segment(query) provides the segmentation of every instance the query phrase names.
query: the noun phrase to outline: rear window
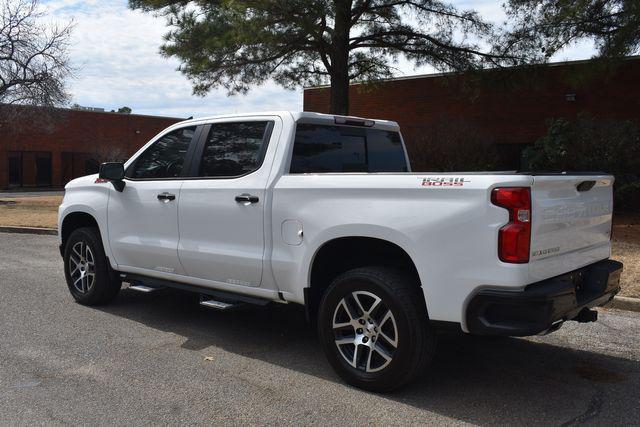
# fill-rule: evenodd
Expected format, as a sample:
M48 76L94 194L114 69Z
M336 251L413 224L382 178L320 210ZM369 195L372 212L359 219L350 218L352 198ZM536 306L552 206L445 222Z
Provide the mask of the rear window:
M404 151L399 133L377 129L370 129L342 126L307 124L298 124L293 150L290 173L364 172L404 172L408 170Z

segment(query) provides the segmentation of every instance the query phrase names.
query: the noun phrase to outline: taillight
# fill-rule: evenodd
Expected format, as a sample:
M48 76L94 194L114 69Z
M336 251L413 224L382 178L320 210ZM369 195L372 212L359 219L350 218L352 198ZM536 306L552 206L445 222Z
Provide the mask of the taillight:
M503 188L497 188L492 191L491 198L492 203L509 210L509 223L504 226L499 230L498 243L498 254L501 261L511 263L527 263L529 260L531 229L531 195L529 187L507 187Z

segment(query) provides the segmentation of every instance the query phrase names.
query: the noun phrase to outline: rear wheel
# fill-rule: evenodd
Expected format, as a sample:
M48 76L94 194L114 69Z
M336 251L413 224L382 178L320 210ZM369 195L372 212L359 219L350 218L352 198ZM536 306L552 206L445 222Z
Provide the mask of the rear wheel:
M421 373L433 355L435 344L435 335L429 325L426 309L419 288L412 277L399 271L382 267L368 267L351 270L337 277L326 291L321 303L318 322L319 334L327 358L338 374L349 384L372 391L390 391L403 385Z
M73 231L66 242L64 257L64 268L66 281L71 294L78 303L85 305L99 305L108 303L116 296L121 287L121 282L111 274L98 229L91 227L84 227Z

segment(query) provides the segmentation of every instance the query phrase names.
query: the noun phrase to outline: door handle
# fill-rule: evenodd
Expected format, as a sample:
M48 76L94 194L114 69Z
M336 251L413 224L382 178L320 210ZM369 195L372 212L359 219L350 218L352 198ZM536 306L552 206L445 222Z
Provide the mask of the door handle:
M167 202L175 200L176 197L175 194L170 193L166 192L164 192L157 195L157 199L162 201L166 203Z
M243 203L246 205L256 203L260 202L259 201L259 197L255 196L245 193L238 195L235 197L235 201L239 203Z

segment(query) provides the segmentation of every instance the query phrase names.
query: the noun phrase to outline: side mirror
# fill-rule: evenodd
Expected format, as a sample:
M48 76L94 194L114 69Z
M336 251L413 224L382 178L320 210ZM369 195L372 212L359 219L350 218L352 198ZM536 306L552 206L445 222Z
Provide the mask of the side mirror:
M123 180L125 176L124 164L119 162L107 162L101 164L99 170L99 178L107 180L111 182L114 186L117 191L122 192L126 183Z

